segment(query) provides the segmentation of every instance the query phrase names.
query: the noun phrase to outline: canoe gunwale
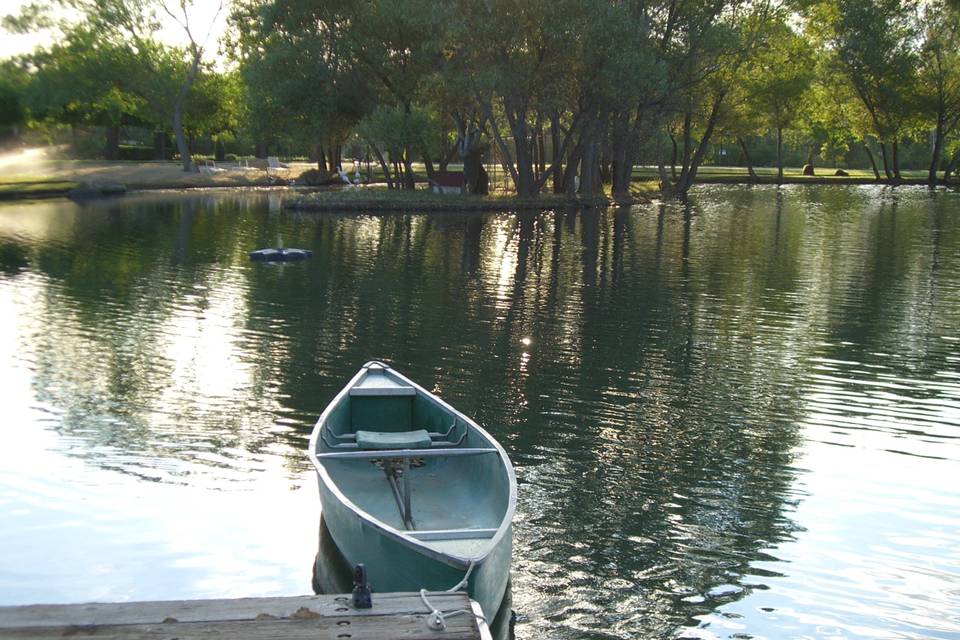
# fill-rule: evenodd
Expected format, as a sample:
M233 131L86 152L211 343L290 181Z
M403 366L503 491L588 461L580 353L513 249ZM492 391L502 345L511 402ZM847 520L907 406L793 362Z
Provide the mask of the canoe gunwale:
M317 420L309 441L309 455L320 480L331 494L367 525L380 530L383 534L424 555L458 569L465 570L472 564L480 566L491 552L498 547L504 537L510 531L516 508L517 497L516 476L512 465L503 447L488 433L470 418L421 386L380 361L371 361L364 364L361 368L331 401ZM387 372L413 387L416 391L466 423L467 427L477 432L500 457L500 461L506 472L509 486L508 505L494 535L490 537L486 550L482 555L467 557L440 552L414 537L407 532L394 528L361 509L340 490L321 461L317 448L330 413L349 395L351 389L361 381L373 365L377 365Z

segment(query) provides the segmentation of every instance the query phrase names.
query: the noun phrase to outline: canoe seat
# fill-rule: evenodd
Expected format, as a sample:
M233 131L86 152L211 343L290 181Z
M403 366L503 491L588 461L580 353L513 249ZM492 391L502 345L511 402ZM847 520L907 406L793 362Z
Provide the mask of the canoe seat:
M431 448L432 440L428 431L423 429L409 431L393 432L383 432L360 430L356 431L356 441L358 449L369 450L414 449Z
M427 530L411 531L406 533L417 540L426 541L456 540L479 539L488 539L493 537L497 533L498 529L494 528L480 528L478 529Z

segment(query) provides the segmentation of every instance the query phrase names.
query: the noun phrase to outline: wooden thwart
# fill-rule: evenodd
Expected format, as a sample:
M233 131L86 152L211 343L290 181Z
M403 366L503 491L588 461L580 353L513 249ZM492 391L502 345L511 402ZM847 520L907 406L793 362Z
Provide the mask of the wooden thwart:
M328 638L343 640L384 640L389 638L448 640L478 640L481 636L476 618L471 613L448 617L446 631L433 631L427 625L428 611L417 593L373 594L373 609L352 609L349 596L328 595L287 597L64 605L35 605L0 608L0 638L38 639L71 637L78 638L90 637L123 640L144 639L217 640L257 640L269 638L288 640ZM465 593L429 595L431 604L442 611L471 610L471 602Z

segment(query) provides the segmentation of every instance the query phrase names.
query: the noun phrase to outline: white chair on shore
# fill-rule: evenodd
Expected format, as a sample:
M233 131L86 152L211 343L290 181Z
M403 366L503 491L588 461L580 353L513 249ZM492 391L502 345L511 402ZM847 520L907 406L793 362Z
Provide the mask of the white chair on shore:
M266 171L268 181L272 184L277 181L281 181L283 179L278 175L274 175L274 173L281 169L287 169L289 166L279 161L278 157L268 157L267 160L268 165Z
M215 160L208 160L203 165L199 165L198 168L199 172L206 175L210 175L221 172L226 171L226 169L217 166Z

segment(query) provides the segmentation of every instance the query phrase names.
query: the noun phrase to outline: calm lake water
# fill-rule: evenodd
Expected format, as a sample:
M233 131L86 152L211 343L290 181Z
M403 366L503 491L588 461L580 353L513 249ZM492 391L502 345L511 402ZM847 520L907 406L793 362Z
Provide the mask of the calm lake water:
M5 439L0 451L0 604L309 594L320 519L315 482L305 452L311 425L335 392L367 359L384 359L475 418L503 443L515 463L520 484L512 577L517 638L960 638L960 193L870 187L699 187L690 206L658 204L601 212L347 216L284 213L277 192L151 193L82 206L62 201L0 205L0 391ZM314 250L312 261L278 267L248 262L247 251L278 242Z

